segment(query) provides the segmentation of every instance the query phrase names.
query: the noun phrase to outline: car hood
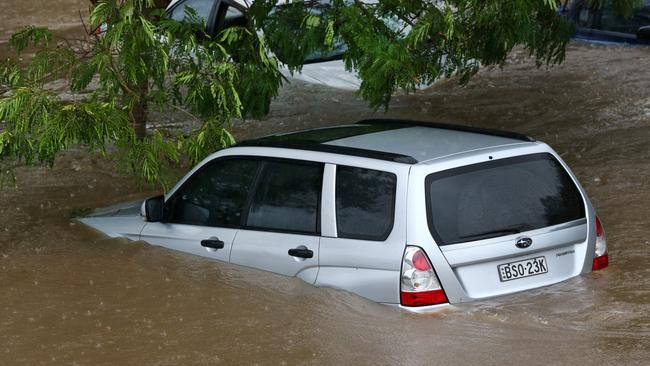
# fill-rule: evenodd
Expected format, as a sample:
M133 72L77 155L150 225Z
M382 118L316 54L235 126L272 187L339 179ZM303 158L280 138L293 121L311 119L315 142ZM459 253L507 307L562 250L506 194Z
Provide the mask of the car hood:
M134 201L132 202L122 203L102 208L96 209L86 216L84 217L90 218L103 217L126 216L140 216L141 211L142 201Z
M97 209L88 215L83 217L77 218L78 221L110 237L124 237L133 240L140 240L140 234L146 223L140 213L140 208L143 201L138 201L113 205L108 207Z

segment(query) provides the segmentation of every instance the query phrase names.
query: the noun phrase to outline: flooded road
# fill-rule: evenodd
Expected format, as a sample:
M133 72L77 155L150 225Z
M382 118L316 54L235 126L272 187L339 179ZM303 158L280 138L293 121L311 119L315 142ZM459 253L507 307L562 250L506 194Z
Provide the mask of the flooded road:
M650 96L649 49L576 45L569 47L566 63L549 71L537 68L522 52L516 52L505 69L485 69L465 88L448 81L415 95L397 95L388 116L457 123L515 130L549 143L565 158L587 190L606 228L610 255L610 268L543 289L449 308L436 314L418 315L401 312L337 290L316 288L297 280L119 239L109 239L69 219L84 208L100 207L154 195L152 191L119 174L105 160L72 150L60 158L54 168L20 169L17 189L0 190L0 365L126 365L339 364L418 365L422 364L543 365L589 364L642 365L650 364L650 237L646 234L650 213ZM239 139L275 132L342 123L385 114L368 110L352 93L296 83L285 88L267 120L242 122L234 129ZM0 23L18 14L4 12L5 4L40 3L11 1L3 2ZM76 2L59 0L62 5Z
M84 15L84 22L87 18L90 2L85 0L49 0L45 3L41 1L29 0L3 0L0 4L0 42L6 41L13 32L21 28L29 25L44 26L49 28L60 34L70 35L71 36L83 32L83 26L80 20L80 13Z

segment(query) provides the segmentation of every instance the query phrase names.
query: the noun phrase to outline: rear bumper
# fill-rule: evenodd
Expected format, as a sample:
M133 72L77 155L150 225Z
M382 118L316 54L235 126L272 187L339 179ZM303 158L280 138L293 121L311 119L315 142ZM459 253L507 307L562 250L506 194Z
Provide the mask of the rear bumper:
M453 305L448 303L428 306L413 307L403 306L401 304L387 303L381 303L382 305L386 305L394 308L407 311L413 313L423 313L421 314L430 313L439 313L437 312L448 310L453 308Z

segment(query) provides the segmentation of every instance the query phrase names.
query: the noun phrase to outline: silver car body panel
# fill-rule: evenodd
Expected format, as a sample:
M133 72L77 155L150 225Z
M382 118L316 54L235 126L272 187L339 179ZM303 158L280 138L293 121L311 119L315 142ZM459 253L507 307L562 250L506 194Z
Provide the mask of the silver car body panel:
M139 240L141 231L145 227L146 223L140 215L142 201L119 204L96 210L89 215L78 220L88 226L105 234L110 237L124 237L133 240Z
M381 303L399 305L400 290L399 286L402 257L406 245L415 245L424 249L430 259L450 302L455 303L496 296L553 284L591 270L595 241L595 213L585 191L560 157L547 144L473 133L432 128L414 127L343 138L327 144L412 154L420 159L418 164L407 164L364 157L317 151L297 150L293 148L246 146L233 147L216 152L195 167L165 195L166 201L191 176L206 163L226 156L246 156L295 159L324 163L321 203L321 235L314 236L253 230L216 228L164 223L144 223L134 204L120 208L115 207L80 220L110 236L122 236L193 254L300 278L309 283L347 290ZM429 174L471 164L536 153L550 153L562 164L579 190L585 205L586 219L522 233L466 243L441 246L437 244L428 229L424 180ZM337 238L335 195L336 165L342 165L391 172L397 176L394 222L392 230L384 242ZM499 282L496 266L501 263L544 255L550 268L547 274L505 282ZM217 237L225 242L225 249L214 251L201 247L200 240ZM290 257L287 250L302 246L315 252L312 259ZM520 235L531 237L535 243L522 250L514 245ZM439 307L408 308L425 312Z
M425 161L439 158L463 152L473 151L478 149L523 143L520 141L509 138L471 133L460 133L456 131L419 126L411 127L365 134L339 139L324 143L327 145L342 146L382 151L401 154L413 157L419 161Z
M222 261L228 262L234 241L238 231L237 229L224 228L168 223L154 222L156 223L147 223L143 230L139 239L152 244L188 253ZM201 241L207 239L217 239L224 242L224 248L216 250L211 248L205 248L201 245ZM143 217L139 217L141 221Z
M314 236L251 230L239 229L232 251L230 261L232 263L264 270L284 275L297 277L311 284L315 282L318 274L319 252L320 237ZM295 248L308 249L313 251L313 258L297 258L288 255L288 250Z
M327 236L321 236L320 259L320 270L315 285L338 288L348 290L378 302L389 303L399 303L399 280L402 257L406 241L407 197L407 185L410 166L404 164L390 163L373 159L359 159L355 157L347 157L343 160L329 161L332 172L337 164L383 171L395 174L397 178L394 221L392 231L384 241L374 241L342 238L338 238L335 230ZM326 194L328 198L324 202L323 209L334 213L336 209L334 196L335 174L326 175L325 186L332 187ZM329 223L323 222L323 225L336 225L335 214Z

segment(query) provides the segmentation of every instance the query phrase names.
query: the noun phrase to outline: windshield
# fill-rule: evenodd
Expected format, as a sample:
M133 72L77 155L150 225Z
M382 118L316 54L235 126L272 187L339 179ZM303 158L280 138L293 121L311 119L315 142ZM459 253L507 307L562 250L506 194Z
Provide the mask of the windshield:
M484 239L518 233L577 220L585 217L584 203L580 193L566 171L552 155L544 153L504 159L457 168L429 175L426 180L427 210L430 232L439 245L445 245Z

